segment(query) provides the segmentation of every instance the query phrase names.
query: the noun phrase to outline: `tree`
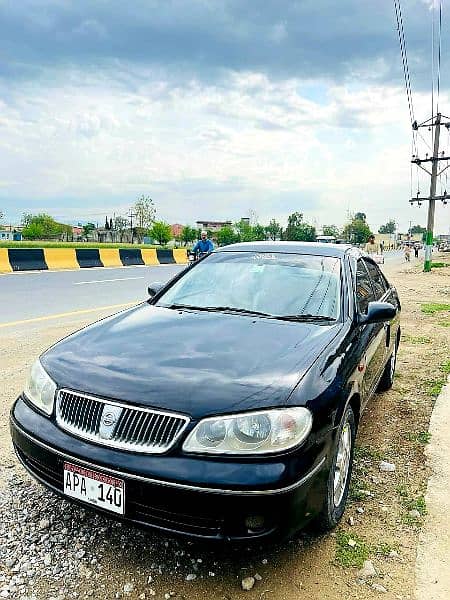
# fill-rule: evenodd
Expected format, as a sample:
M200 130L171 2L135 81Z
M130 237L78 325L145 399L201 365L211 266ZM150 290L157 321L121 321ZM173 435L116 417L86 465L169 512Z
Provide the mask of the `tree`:
M22 215L21 224L23 227L27 227L30 224L33 217L34 216L30 213L23 213Z
M128 218L121 216L117 216L114 220L114 229L119 232L119 241L122 242L123 240L123 235L125 231L129 225L129 221Z
M1 209L0 211L0 222L1 222L4 216L4 213Z
M315 241L316 237L316 232L315 227L303 221L303 213L295 212L288 216L288 224L285 233L285 239L293 241Z
M254 241L254 235L253 228L247 221L241 220L235 224L235 228L237 232L238 241L243 242L247 242Z
M363 219L359 219L355 216L362 213L357 213L350 222L345 225L343 232L344 238L349 242L353 244L358 245L363 244L367 242L368 238L372 233L367 223Z
M380 226L378 233L383 234L392 234L394 233L396 229L396 225L395 220L391 219L384 225Z
M340 232L339 228L335 225L324 225L322 229L323 229L323 235L327 236L331 236L337 239L338 238L340 237Z
M27 224L22 231L23 239L53 239L57 238L67 231L66 227L71 227L56 222L50 215L43 213L35 215L26 215L26 220Z
M186 224L183 228L179 237L181 242L183 242L185 246L190 243L197 239L197 233L196 229Z
M266 228L258 223L256 223L253 227L253 240L258 241L262 240L266 240Z
M279 223L274 219L272 219L269 224L265 228L266 233L268 238L274 241L281 235L281 227Z
M83 235L84 237L88 237L89 234L96 229L95 225L92 223L90 222L84 225L83 226Z
M426 228L419 225L415 225L410 228L410 233L413 234L423 234L427 232L427 230Z
M154 206L153 200L148 196L142 195L134 205L133 209L136 214L136 226L145 229L149 229L154 221L156 213L156 209Z
M152 227L148 231L149 236L156 240L160 245L164 245L168 243L172 236L171 232L171 228L169 224L163 221L154 221Z
M216 235L219 246L225 246L234 243L238 241L238 236L232 227L227 225L218 230Z
M365 222L366 220L366 214L362 212L358 212L354 215L354 219Z

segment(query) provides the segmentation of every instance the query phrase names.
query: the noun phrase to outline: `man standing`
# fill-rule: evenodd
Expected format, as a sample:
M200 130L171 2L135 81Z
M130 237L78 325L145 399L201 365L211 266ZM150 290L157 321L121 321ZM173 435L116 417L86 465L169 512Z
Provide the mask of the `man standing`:
M374 235L370 235L367 242L365 246L365 252L370 255L373 254L378 254L380 253L379 246L375 241L375 237Z
M214 247L212 241L207 238L207 232L203 230L201 233L201 239L197 241L191 252L195 255L200 254L200 255L208 253L213 251Z

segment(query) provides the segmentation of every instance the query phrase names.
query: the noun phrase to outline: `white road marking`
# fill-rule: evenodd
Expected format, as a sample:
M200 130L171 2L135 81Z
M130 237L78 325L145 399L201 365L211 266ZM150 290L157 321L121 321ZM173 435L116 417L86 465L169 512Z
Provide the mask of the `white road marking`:
M78 282L74 282L73 285L82 285L100 283L109 282L122 281L131 280L144 279L143 275L138 277L134 277L120 278L111 279L95 280Z

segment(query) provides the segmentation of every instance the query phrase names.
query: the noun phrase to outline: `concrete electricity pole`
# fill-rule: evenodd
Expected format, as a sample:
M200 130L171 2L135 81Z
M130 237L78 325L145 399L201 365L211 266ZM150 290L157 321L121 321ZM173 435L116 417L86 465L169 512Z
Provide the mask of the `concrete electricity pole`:
M443 160L449 160L450 156L443 156L439 157L439 151L440 129L442 125L450 129L450 122L441 123L441 113L437 113L435 121L432 122L433 118L429 119L420 125L415 120L412 126L416 132L420 127L436 127L434 137L433 156L430 158L421 159L417 157L413 157L412 163L416 164L426 172L431 177L429 197L419 198L418 195L410 200L411 205L416 202L420 205L424 201L429 201L426 239L425 254L424 271L431 271L431 266L435 207L436 200L441 200L446 204L449 197L446 190L442 196L436 196L436 191L437 179L450 165L448 165L438 172L438 163ZM421 165L422 163L431 162L432 166L431 172Z

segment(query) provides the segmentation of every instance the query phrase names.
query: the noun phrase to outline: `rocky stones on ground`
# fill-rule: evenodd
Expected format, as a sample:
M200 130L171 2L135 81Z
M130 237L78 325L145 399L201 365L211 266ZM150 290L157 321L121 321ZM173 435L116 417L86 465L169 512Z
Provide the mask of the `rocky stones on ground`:
M395 464L385 461L381 461L379 465L379 467L380 471L385 472L394 472L396 471L396 467Z
M255 578L250 576L242 579L241 584L243 590L245 591L249 591L254 587L255 583Z
M380 593L387 593L387 589L382 585L377 583L373 583L371 586L374 590Z
M358 577L361 579L365 579L377 576L377 572L371 560L365 560L363 566L358 572Z
M408 512L408 513L411 518L415 518L416 519L420 518L421 514L420 513L417 509L413 509Z

